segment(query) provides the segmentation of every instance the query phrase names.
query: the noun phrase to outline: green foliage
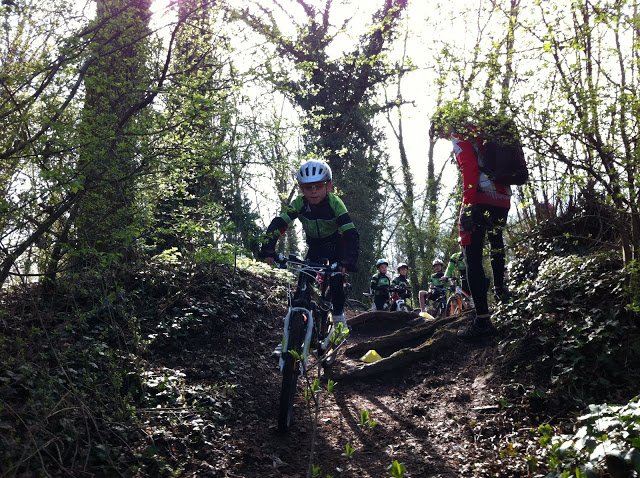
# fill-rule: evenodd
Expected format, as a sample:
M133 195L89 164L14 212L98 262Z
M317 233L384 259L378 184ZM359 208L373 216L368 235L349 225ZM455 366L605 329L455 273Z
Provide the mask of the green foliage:
M312 478L320 478L322 472L321 467L318 466L314 464L314 465L311 466L311 474Z
M246 254L246 251L242 251L238 246L227 243L220 243L215 246L211 245L198 248L193 255L194 264L223 264L233 266L236 262L237 256L241 253Z
M592 401L614 384L620 392L630 389L639 377L636 367L621 365L637 363L640 358L640 332L637 319L625 309L625 286L628 276L620 270L621 262L615 253L605 253L584 257L573 255L562 257L543 253L543 259L534 270L527 257L513 261L512 276L518 285L514 287L515 297L512 303L499 309L499 322L511 332L512 339L505 342L507 347L536 346L539 374L544 370L551 375L550 391L578 401ZM517 364L531 370L533 365Z
M355 452L355 447L354 449L350 442L347 442L345 446L345 450L343 454L346 458L351 459L353 455Z
M597 477L607 473L611 476L635 476L640 473L640 407L639 398L637 397L623 406L599 405L589 405L589 413L578 418L576 426L577 430L573 435L556 434L551 426L546 424L539 427L539 443L543 448L547 464L552 473L546 476L554 478L575 477Z
M628 310L640 316L640 261L634 259L626 268L629 274L629 279L627 291L627 294L629 298Z
M349 334L349 330L345 324L341 322L341 323L336 324L335 328L332 333L330 339L331 343L335 345L339 344L345 340Z
M182 259L182 254L177 247L172 247L172 248L165 250L151 258L151 261L159 264L160 265L176 265L180 263Z
M304 390L304 396L305 400L309 401L316 398L322 389L320 385L320 380L316 377Z
M388 468L387 468L393 478L404 478L406 472L406 468L404 464L401 463L396 460L394 460Z
M469 127L474 121L475 114L472 106L467 102L456 100L452 100L445 103L438 108L431 117L431 127L434 134L439 134L449 128L456 132L462 133L469 131Z
M368 410L364 409L360 411L359 415L360 425L364 427L373 428L379 424L370 416L370 412Z
M113 295L112 300L83 308L63 301L51 303L49 298L41 302L34 290L24 292L31 295L31 313L22 313L24 306L19 295L5 302L1 314L5 327L0 343L0 427L3 443L0 460L7 475L38 474L44 470L69 474L81 473L89 467L99 473L107 475L114 473L114 463L128 459L130 453L120 445L134 436L131 430L132 411L131 404L141 401L144 387L140 378L139 364L134 355L128 352L137 349L138 322L122 295Z
M478 108L465 101L451 100L438 107L431 119L431 126L434 133L440 134L447 131L454 132L468 136L476 136L481 133L483 137L490 137L506 143L520 137L513 119L504 113L499 113L492 108L482 107Z

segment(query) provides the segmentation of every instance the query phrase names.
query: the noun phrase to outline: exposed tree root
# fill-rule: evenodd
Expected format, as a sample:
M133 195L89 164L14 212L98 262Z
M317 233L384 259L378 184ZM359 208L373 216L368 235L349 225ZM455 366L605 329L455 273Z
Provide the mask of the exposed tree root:
M345 351L346 356L354 357L371 349L383 349L405 344L412 341L420 339L424 340L432 336L436 330L458 319L458 316L444 317L436 320L426 321L414 326L409 326L396 331L388 335L378 337L349 346Z
M369 311L357 315L347 320L350 329L360 326L368 322L375 321L403 321L407 322L414 319L418 318L419 314L415 312L410 312L398 311L394 312L380 311Z
M387 372L402 368L417 361L431 358L440 354L454 345L456 338L455 328L461 322L465 320L464 316L451 316L421 324L414 327L401 329L391 334L370 340L348 347L342 360L338 367L327 370L327 376L335 380L352 380L375 376ZM415 347L406 347L396 351L389 356L373 363L367 364L360 363L356 357L370 349L380 350L406 344L416 340L424 340L421 344Z

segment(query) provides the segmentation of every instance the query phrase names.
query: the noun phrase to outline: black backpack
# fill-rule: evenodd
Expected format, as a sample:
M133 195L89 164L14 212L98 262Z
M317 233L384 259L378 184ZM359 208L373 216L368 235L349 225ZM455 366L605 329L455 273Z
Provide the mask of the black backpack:
M490 126L485 134L483 151L477 151L479 168L493 181L505 185L522 185L527 182L529 174L522 146L513 121L509 120Z

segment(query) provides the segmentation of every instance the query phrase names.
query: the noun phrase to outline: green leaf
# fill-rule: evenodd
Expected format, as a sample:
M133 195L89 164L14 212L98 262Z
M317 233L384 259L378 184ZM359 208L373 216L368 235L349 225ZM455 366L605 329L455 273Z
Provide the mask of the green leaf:
M355 451L355 450L352 445L348 442L347 442L345 446L345 451L342 455L350 459L353 455Z
M396 460L395 459L387 469L391 472L391 476L394 478L404 478L404 475L406 471L406 469L405 465L401 463Z

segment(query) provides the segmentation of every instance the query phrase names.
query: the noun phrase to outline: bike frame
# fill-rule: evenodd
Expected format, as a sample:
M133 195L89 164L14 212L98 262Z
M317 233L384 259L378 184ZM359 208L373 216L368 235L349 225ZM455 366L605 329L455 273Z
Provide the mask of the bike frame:
M316 318L313 312L318 308L328 314L333 309L330 300L325 296L329 285L327 280L332 276L341 272L334 272L331 265L316 264L298 259L293 255L287 259L281 258L277 261L281 267L285 267L298 273L298 278L295 293L289 287L288 294L289 306L285 317L282 350L279 360L279 367L282 373L284 366L284 356L288 352L290 323L291 316L300 311L306 318L304 340L302 348L302 356L300 362L300 372L304 373L306 369L310 352ZM313 283L318 284L320 291L318 304L311 297ZM328 332L329 337L333 331L333 327Z
M453 294L458 295L462 298L464 298L468 300L472 299L470 294L466 293L461 287L460 283L460 279L455 277L448 278L450 282L453 287L453 291L452 289Z
M451 294L449 300L454 297L458 296L460 305L460 313L464 310L470 310L473 303L472 297L463 290L460 285L460 279L451 277L453 278L449 278L450 284L450 288ZM464 307L465 302L470 306L467 308ZM447 313L451 312L447 306Z

